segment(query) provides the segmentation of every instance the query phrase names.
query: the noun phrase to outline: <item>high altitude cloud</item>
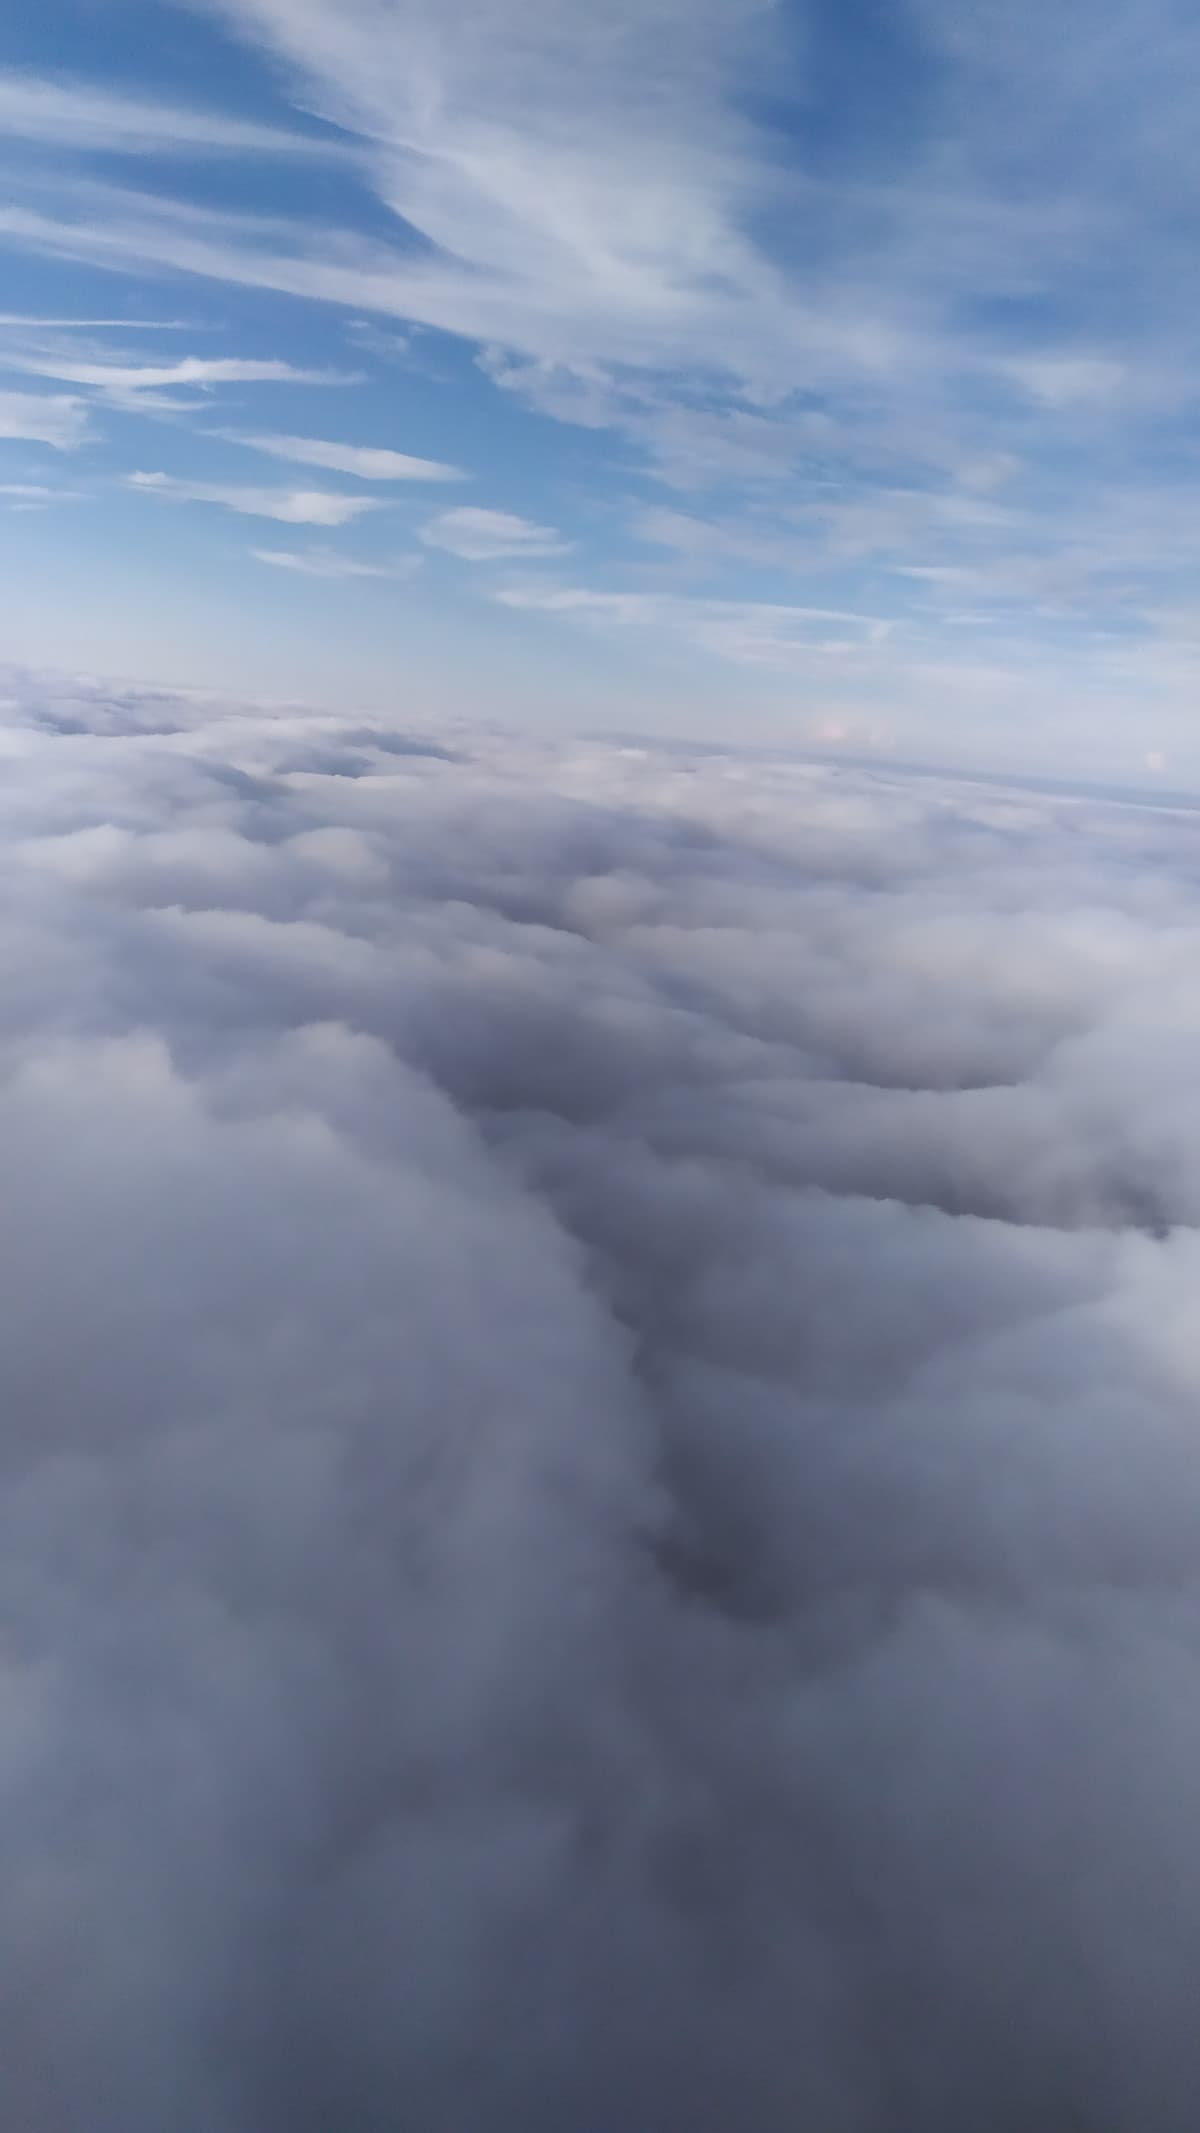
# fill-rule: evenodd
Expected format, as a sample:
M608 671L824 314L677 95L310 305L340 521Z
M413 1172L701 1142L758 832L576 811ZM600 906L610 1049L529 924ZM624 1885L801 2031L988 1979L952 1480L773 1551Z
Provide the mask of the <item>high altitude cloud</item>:
M222 114L116 93L92 82L42 78L26 71L0 70L0 134L7 138L79 153L97 152L156 156L201 153L305 157L317 159L347 156L347 147L328 139L244 121Z
M255 560L304 575L336 581L359 578L394 580L410 576L421 566L423 558L416 556L400 557L391 562L371 563L330 549L272 550L257 548L252 551Z
M113 191L72 242L136 252L172 246L175 265L299 287L362 307L394 311L540 358L723 359L787 330L788 304L738 222L762 187L750 130L738 119L731 94L745 65L762 64L772 16L755 0L704 0L685 11L673 0L611 11L593 25L563 0L524 8L517 23L473 4L380 9L351 0L344 6L234 6L222 11L237 28L263 36L295 72L298 100L364 137L376 188L385 204L434 248L411 257L394 245L324 241L320 235L216 216L186 229L166 201L147 219L147 204ZM17 207L0 226L52 243L52 217Z
M333 2128L609 2133L615 2127L750 2133L1187 2133L1200 2083L1195 1777L1200 1723L1197 1042L1191 985L1200 943L1193 813L712 753L409 735L387 724L7 678L0 808L0 1459L4 1602L0 2051L7 2116L26 2133L327 2133Z
M676 634L742 664L789 664L820 652L851 653L879 645L891 627L885 619L857 611L760 602L691 598L663 594L606 592L587 588L529 582L501 586L494 596L501 605L571 617L584 623L651 628Z
M33 483L0 482L0 501L6 509L19 512L39 510L54 502L64 502L74 500L78 493L62 487L52 487L45 484Z
M85 405L78 397L69 395L43 395L0 389L0 439L21 440L45 443L58 450L71 450L82 443L87 429L87 413Z
M562 554L570 546L554 528L546 527L507 512L475 507L460 507L439 515L422 529L420 538L431 546L445 550L465 560L474 561L551 557Z
M155 364L80 360L70 351L23 350L5 350L3 362L7 368L123 395L169 387L207 387L231 383L344 384L348 381L344 373L300 368L282 359L257 359L186 357L174 362Z
M126 485L135 490L181 502L201 502L215 504L238 514L273 519L284 523L339 527L380 506L374 500L331 491L275 489L232 484L191 482L156 471L135 471L126 478Z
M410 455L387 448L363 446L280 434L252 434L237 432L232 439L264 454L290 462L313 465L375 481L408 481L445 482L463 479L462 470L448 464Z

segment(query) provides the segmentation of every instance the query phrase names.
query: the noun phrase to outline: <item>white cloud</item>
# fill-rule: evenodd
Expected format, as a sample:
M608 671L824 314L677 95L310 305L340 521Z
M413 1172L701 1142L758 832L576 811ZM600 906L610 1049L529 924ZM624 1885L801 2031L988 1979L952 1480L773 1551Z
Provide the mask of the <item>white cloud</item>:
M555 529L542 526L513 514L476 507L463 507L441 514L422 529L420 538L428 544L468 561L485 561L556 556L565 552L569 545Z
M45 443L59 450L71 450L82 443L87 432L87 411L83 402L75 396L30 394L0 389L0 439L21 440Z
M412 2129L870 2133L1183 2133L1195 2120L1200 1903L1195 1801L1200 1692L1200 1174L1196 810L857 771L781 753L408 732L392 722L4 675L0 796L0 1426L4 1649L0 2046L7 2123L26 2133Z
M182 319L112 317L62 316L8 312L0 314L0 328L77 329L119 328L125 331L193 331L195 325Z
M0 482L0 497L7 500L12 508L39 508L52 502L75 500L78 492L37 483L11 482Z
M492 595L500 604L522 610L564 615L585 623L666 631L743 665L787 666L815 655L843 655L881 645L893 626L889 619L856 610L655 593L611 591L528 582L501 586Z
M44 145L73 152L157 156L200 153L344 159L351 151L340 143L231 118L225 115L111 92L88 82L43 77L21 71L0 70L0 137Z
M256 548L250 551L255 559L265 564L304 575L329 580L366 579L401 580L415 574L424 560L417 556L400 557L390 562L370 563L328 549L288 550L281 551Z
M373 481L448 482L465 478L461 469L445 463L405 454L388 448L362 446L279 434L250 434L228 432L230 440L284 461L321 467Z
M0 357L1 367L75 384L124 397L161 388L197 388L203 390L232 383L287 383L313 385L345 385L355 381L347 374L328 370L303 368L279 359L186 357L170 363L153 364L79 360L69 352L25 351L6 349Z
M263 517L290 524L341 527L367 512L381 507L373 500L334 492L273 489L231 484L213 484L173 478L162 472L136 471L125 477L126 485L138 491L179 501L210 503L247 516Z

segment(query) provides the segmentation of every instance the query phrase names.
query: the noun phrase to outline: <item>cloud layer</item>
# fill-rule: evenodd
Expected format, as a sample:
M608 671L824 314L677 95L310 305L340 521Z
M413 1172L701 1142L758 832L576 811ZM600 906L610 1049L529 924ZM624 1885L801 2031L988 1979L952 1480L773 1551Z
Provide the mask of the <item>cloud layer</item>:
M796 2133L1185 2132L1200 2081L1193 1992L1200 1945L1194 1802L1200 1723L1197 1223L1194 814L722 753L411 734L360 720L7 677L0 741L0 1169L2 1682L0 2052L10 2119L27 2133L563 2133Z

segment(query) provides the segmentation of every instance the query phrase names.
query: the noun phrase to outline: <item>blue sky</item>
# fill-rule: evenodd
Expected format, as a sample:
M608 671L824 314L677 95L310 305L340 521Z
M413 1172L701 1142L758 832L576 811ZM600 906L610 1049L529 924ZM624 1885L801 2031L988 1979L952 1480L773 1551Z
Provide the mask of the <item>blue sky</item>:
M1134 778L1199 776L1195 215L1199 18L1179 0L1064 0L1051 12L1026 0L607 0L238 0L188 7L149 0L57 0L6 22L1 39L0 656L397 711L705 734Z

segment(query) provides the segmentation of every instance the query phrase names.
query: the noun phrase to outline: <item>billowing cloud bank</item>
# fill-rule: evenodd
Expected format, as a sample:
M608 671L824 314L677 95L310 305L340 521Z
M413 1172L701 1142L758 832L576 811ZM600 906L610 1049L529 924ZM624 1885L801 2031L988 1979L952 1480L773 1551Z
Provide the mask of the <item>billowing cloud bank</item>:
M1200 876L1194 815L737 758L460 739L438 751L354 721L14 685L4 714L0 910L0 1581L0 2043L5 2123L26 2133L1192 2133L1200 2087L1200 1244Z

